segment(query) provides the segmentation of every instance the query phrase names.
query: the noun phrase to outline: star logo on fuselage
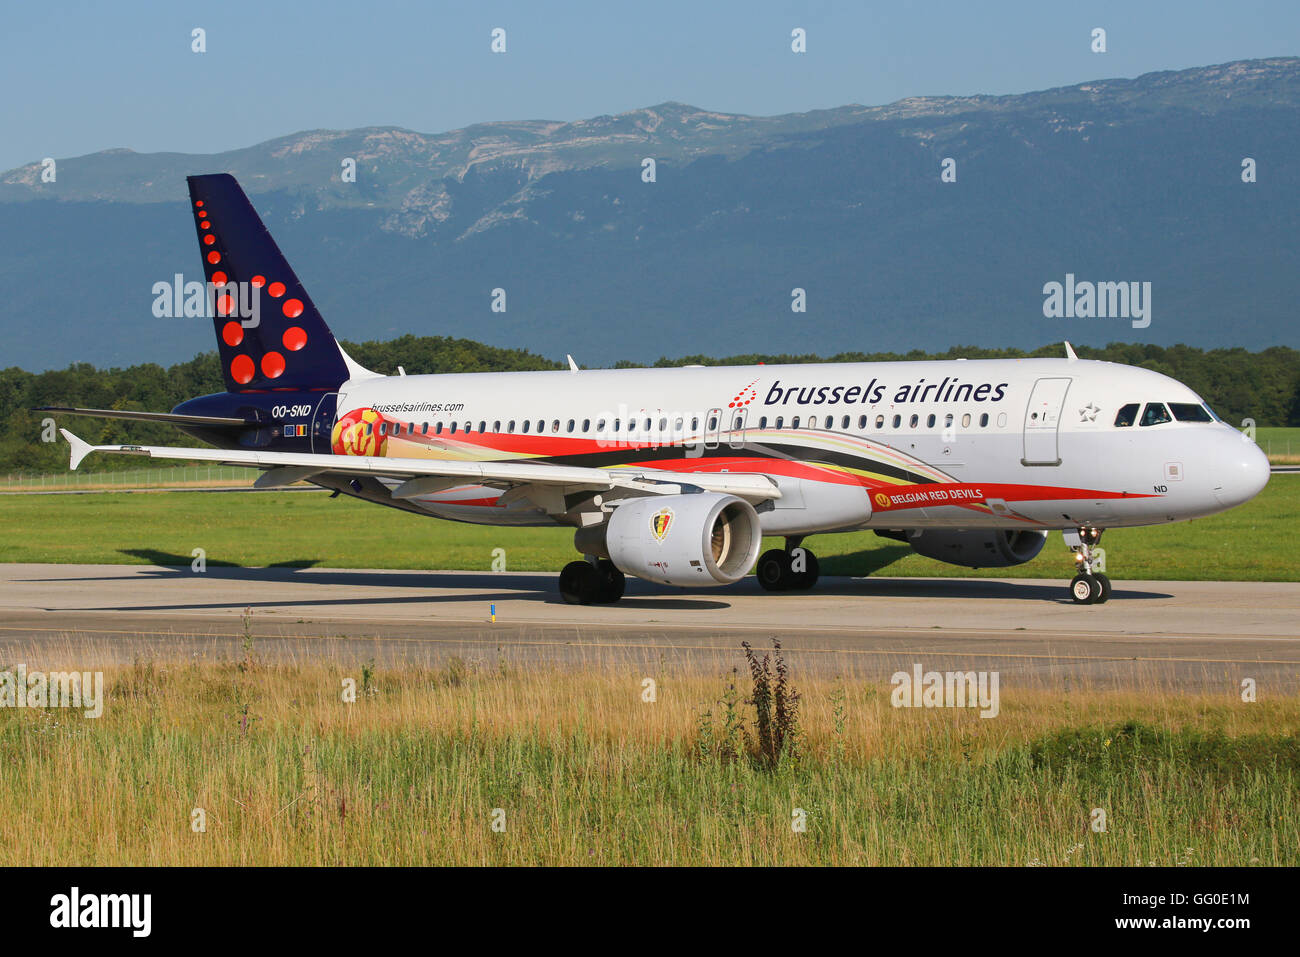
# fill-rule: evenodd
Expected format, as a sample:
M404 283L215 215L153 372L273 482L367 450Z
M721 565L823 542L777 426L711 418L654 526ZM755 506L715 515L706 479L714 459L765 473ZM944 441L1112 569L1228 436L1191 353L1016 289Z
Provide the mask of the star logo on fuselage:
M1087 405L1079 410L1081 418L1080 419L1081 422L1095 422L1097 416L1101 409L1090 401Z

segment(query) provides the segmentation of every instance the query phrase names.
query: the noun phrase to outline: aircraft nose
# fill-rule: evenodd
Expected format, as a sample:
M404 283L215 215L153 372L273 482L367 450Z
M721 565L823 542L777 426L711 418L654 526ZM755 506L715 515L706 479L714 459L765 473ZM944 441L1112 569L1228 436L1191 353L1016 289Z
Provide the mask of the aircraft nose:
M1224 507L1232 507L1250 500L1264 488L1270 478L1270 467L1267 457L1257 445L1244 435L1228 436L1220 448L1214 467L1214 486L1212 490L1215 497Z

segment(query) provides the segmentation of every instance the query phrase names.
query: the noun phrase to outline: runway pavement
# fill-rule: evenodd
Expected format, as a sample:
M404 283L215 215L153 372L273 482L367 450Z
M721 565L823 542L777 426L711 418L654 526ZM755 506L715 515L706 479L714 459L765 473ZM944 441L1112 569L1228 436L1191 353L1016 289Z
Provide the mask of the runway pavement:
M1064 688L1173 686L1233 693L1245 676L1257 680L1261 693L1300 693L1300 583L1116 582L1113 600L1102 606L1074 606L1062 579L824 579L813 592L767 594L752 581L712 591L670 589L630 580L626 598L614 606L574 607L559 601L553 574L295 569L169 568L117 565L0 565L0 663L55 670L136 660L239 657L247 607L258 654L266 659L438 664L452 657L526 667L563 666L655 667L724 670L736 663L743 639L761 648L780 638L794 669L885 680L896 670L999 670L1003 680Z

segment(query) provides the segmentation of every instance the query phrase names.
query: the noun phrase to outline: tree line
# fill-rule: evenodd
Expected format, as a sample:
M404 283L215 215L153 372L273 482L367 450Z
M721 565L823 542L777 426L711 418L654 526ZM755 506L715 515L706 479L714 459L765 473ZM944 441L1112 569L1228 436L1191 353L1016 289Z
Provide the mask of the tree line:
M39 406L77 406L125 410L168 411L186 399L225 389L215 351L166 367L152 363L103 370L85 362L35 374L15 367L0 370L0 419L6 426L0 437L0 473L62 471L68 467L67 444L42 441L44 413L30 411ZM1300 426L1300 351L1282 345L1253 353L1241 348L1207 350L1181 345L1168 347L1113 342L1101 348L1077 347L1078 356L1150 369L1178 379L1202 395L1225 421L1238 425L1250 418L1259 426ZM408 375L423 374L562 369L568 366L526 350L500 348L465 339L406 335L390 340L343 344L359 363L381 373L396 374L400 365ZM1033 351L955 347L943 352L873 353L845 352L833 356L753 354L719 358L700 355L659 359L654 366L894 361L969 358L1061 357L1064 348L1056 343ZM61 426L71 425L83 438L96 443L173 444L190 440L168 425L56 416ZM142 467L138 458L101 457L90 466L97 471ZM636 364L621 360L615 368L631 367Z

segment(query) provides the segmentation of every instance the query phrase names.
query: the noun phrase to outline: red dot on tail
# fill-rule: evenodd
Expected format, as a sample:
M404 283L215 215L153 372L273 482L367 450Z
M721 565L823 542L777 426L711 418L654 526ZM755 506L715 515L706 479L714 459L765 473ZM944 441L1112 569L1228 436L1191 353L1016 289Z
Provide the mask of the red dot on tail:
M202 229L206 230L211 228L211 225L209 221L204 221L199 224Z
M225 272L218 270L213 273L211 281L213 285L217 285L218 286L223 285L229 280Z
M284 314L287 318L294 319L301 315L303 311L303 303L295 297L285 301L282 308Z
M205 245L213 245L215 242L215 238L212 234L208 234L203 237L203 241Z
M197 214L200 219L206 219L208 215L206 211L201 211Z
M201 208L204 206L204 202L201 200L195 202L195 207L197 208Z
M232 378L239 384L247 384L253 377L255 371L252 359L248 356L242 354L237 356L232 360L230 369Z
M266 282L265 277L261 275L255 275L250 281L252 286L256 288L262 288Z
M269 352L261 359L261 367L263 374L269 378L277 378L285 371L285 361L283 356L277 352Z
M207 253L207 261L211 264L215 264L219 262L221 258L220 254L214 250Z
M227 293L218 298L217 303L218 313L223 316L229 315L233 312L234 306L234 300L232 296Z
M225 324L222 330L222 337L224 342L229 346L233 347L238 345L242 342L244 334L242 326L238 323L232 321Z
M286 290L285 284L277 281L271 283L268 288L268 293L274 298L278 298L283 295Z
M283 344L288 351L299 351L306 345L307 337L305 330L298 326L294 326L285 330L282 337Z

